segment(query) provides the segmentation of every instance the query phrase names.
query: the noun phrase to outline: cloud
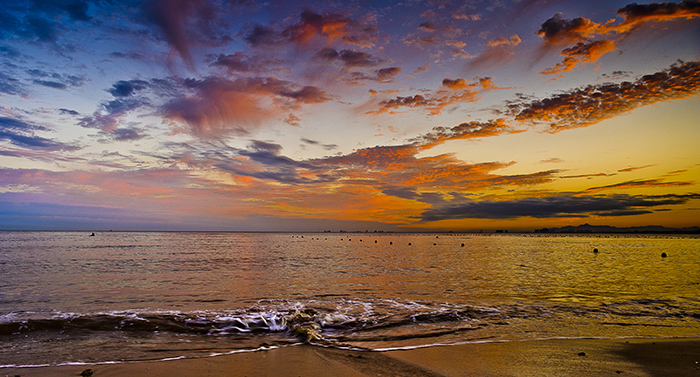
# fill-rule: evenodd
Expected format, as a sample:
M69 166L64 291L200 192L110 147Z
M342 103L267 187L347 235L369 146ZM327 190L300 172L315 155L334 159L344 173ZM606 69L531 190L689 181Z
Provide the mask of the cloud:
M327 47L318 52L315 58L328 61L340 61L345 67L350 68L363 67L361 68L374 67L384 62L383 60L373 56L370 54L365 52L354 50L344 49L340 51L336 51L334 48Z
M638 188L661 187L676 187L689 186L694 184L694 182L665 182L660 179L650 179L646 180L638 180L628 181L610 185L594 187L585 190L586 193L592 193L610 189L623 189Z
M589 126L640 107L659 102L691 97L700 93L700 62L678 62L667 69L653 74L643 76L635 81L616 84L591 85L547 98L531 102L516 101L508 105L509 110L516 120L534 123L549 123L549 132L553 133L566 129Z
M197 41L198 37L197 31L201 32L209 23L213 22L216 12L209 1L193 0L149 0L144 5L144 12L148 20L159 28L163 33L167 42L179 55L188 68L194 69L194 62L190 52L190 47ZM195 29L193 25L199 25L199 30Z
M656 164L650 164L648 165L631 167L620 169L618 171L619 173L626 172L630 172L636 170L642 169L654 166L656 166Z
M489 41L488 44L489 47L493 47L505 45L509 45L513 46L517 45L521 43L521 41L520 37L516 34L517 35L512 35L507 39L503 37L500 37L495 40Z
M111 139L117 141L132 141L139 140L145 137L145 136L140 129L133 127L131 128L119 128L115 130L108 134Z
M372 73L354 72L349 73L344 80L351 85L362 85L362 81L368 81L377 82L383 84L394 82L395 77L402 72L402 68L398 67L389 67L376 70ZM371 97L380 94L377 91L370 89Z
M275 59L271 59L254 56L251 57L247 54L243 52L237 52L233 54L225 54L213 55L210 57L216 59L209 65L225 68L230 74L235 73L240 73L245 74L267 72L277 69L282 66L282 61Z
M297 161L285 156L281 155L282 145L263 141L253 140L249 148L245 150L236 150L235 152L247 160L241 160L221 159L216 166L220 169L241 176L250 177L263 180L270 180L285 184L302 184L330 182L336 179L326 174L323 168L305 161Z
M468 83L463 79L444 79L442 83L444 89L439 89L433 93L417 94L410 96L400 96L390 99L385 99L378 102L379 109L370 111L366 113L376 115L384 113L394 113L397 109L406 108L421 109L427 111L429 116L439 115L445 107L461 103L478 101L480 93L497 88L489 77L484 78L478 78L473 81Z
M45 127L9 117L0 117L0 140L10 141L10 143L23 148L38 150L55 151L72 151L80 149L77 145L65 143L58 141L38 136L34 132L41 131L50 131Z
M515 130L505 123L504 119L497 119L489 122L477 122L477 121L461 123L462 124L449 128L439 126L434 128L429 132L417 138L410 140L419 145L424 149L430 148L451 140L469 139L496 136L506 134L518 133L524 131Z
M570 20L563 19L561 13L558 13L543 23L537 35L544 39L545 43L551 45L563 45L585 41L589 38L603 32L600 25L586 18L580 17Z
M324 148L326 150L334 150L338 148L338 144L323 144L318 141L306 138L302 138L301 141L309 145L320 146Z
M118 129L122 118L131 112L144 108L150 108L150 102L144 98L117 97L116 99L110 101L102 102L100 110L94 112L92 116L87 116L79 119L79 125L86 128L95 128L106 132L111 133Z
M27 95L27 92L24 87L19 80L4 73L0 71L0 93L3 93L11 95Z
M31 81L35 84L56 89L66 89L70 87L81 86L88 80L84 76L66 75L67 74L51 73L37 69L30 69L25 71L31 76L36 78Z
M115 97L128 97L137 92L147 88L149 85L149 83L143 80L136 79L127 81L121 80L113 84L112 88L106 90Z
M614 29L619 32L629 32L643 24L648 23L655 23L675 20L678 19L690 19L700 17L700 2L696 1L682 1L678 3L667 2L663 3L640 4L634 3L628 5L618 10L617 15L623 17L624 21Z
M285 120L285 124L286 123L292 126L299 127L300 125L301 118L300 118L296 116L292 113L289 113L289 114Z
M391 67L387 68L384 68L377 71L377 81L385 83L390 82L392 81L394 77L398 75L402 70L402 68L398 67Z
M469 67L474 68L484 68L491 65L498 64L502 64L511 60L515 51L514 47L521 43L521 38L517 35L513 35L509 38L500 37L494 40L488 42L486 50L469 62ZM454 55L462 54L463 49L458 49L454 51Z
M253 46L262 48L291 43L298 45L306 45L315 40L319 40L327 46L339 41L348 44L363 47L372 47L377 43L379 36L372 17L356 19L337 13L326 13L320 14L308 9L302 12L298 22L280 30L261 25L255 25L244 39Z
M323 103L332 100L327 93L315 86L303 86L271 77L241 78L234 80L216 77L210 77L200 80L188 79L183 82L183 93L163 106L161 111L165 117L184 122L190 126L193 134L200 136L215 136L229 133L240 134L248 134L251 129L270 119L288 114L288 110L297 110L303 105Z
M557 64L553 67L547 68L541 71L540 74L547 75L556 75L571 71L577 66L582 64L594 62L607 53L615 50L616 46L614 42L609 40L597 40L599 41L583 42L578 42L575 46L563 50L561 54L564 58L563 62Z
M594 62L607 53L615 50L619 41L627 37L642 26L652 26L658 23L700 17L700 4L696 1L682 1L678 3L672 3L630 4L618 10L616 14L624 20L617 25L614 19L609 20L603 25L582 17L566 20L558 13L543 23L537 35L543 38L546 49L550 47L574 44L574 46L564 49L561 53L565 60L555 66L543 70L540 74L549 75L561 74L573 70L578 64ZM593 40L594 37L613 34L612 38L600 40Z
M700 199L700 194L672 195L620 195L600 196L563 194L554 196L497 201L489 200L475 200L460 198L449 203L426 210L421 215L421 221L426 222L454 219L511 219L527 217L540 218L561 218L576 217L633 215L651 213L651 209L664 206L684 204L691 200Z

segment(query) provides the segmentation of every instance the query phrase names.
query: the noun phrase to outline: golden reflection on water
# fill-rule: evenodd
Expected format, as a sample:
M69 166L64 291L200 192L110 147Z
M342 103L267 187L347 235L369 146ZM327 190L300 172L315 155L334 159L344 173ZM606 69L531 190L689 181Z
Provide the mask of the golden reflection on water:
M5 258L11 261L13 268L3 264L3 274L16 284L5 295L17 295L45 302L47 307L54 301L74 308L102 304L132 309L136 307L177 307L181 309L201 309L241 307L265 299L297 300L328 297L347 298L399 298L417 300L476 303L534 301L575 302L601 302L638 297L659 299L679 297L695 297L700 278L694 271L700 271L700 240L696 237L644 237L605 235L569 236L452 234L342 234L312 233L297 234L255 233L100 233L95 238L78 232L62 233L40 232L31 234L36 238L19 249L12 249L12 239L5 239Z

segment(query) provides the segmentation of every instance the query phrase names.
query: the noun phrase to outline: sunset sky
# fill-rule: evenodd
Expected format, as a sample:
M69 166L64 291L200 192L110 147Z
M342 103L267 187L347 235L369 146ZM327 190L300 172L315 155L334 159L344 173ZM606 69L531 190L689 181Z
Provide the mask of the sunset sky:
M321 231L326 230L523 230L580 224L683 227L700 225L700 2L634 3L623 1L352 1L154 0L150 1L6 0L0 6L0 229Z

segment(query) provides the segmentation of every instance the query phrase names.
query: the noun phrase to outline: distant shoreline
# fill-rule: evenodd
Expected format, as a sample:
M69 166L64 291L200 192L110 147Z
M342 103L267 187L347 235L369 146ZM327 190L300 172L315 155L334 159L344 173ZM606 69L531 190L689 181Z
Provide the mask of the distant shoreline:
M0 229L0 232L45 232L98 233L190 233L253 233L300 234L364 234L371 235L424 234L447 235L476 234L488 235L529 234L656 234L700 234L700 227L668 228L661 226L649 226L621 228L603 225L598 226L585 224L577 226L542 228L531 231L523 230L491 229L479 231L472 230L454 231L434 231L418 230L414 231L402 230L390 231L330 230L150 230L135 230L125 229L114 230L92 229Z

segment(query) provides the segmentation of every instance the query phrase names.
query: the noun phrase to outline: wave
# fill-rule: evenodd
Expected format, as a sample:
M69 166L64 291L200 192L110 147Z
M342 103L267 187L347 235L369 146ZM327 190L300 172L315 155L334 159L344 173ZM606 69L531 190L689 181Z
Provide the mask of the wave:
M302 301L266 300L252 306L233 310L213 311L134 310L91 313L61 313L11 312L0 316L0 336L5 336L46 332L116 332L141 333L164 332L168 333L216 336L234 334L288 333L302 338L323 339L322 333L334 333L338 339L365 338L372 334L382 337L392 336L398 338L423 337L496 325L508 325L512 319L542 319L566 316L589 317L595 316L608 319L643 318L680 318L692 320L700 320L697 306L689 307L665 300L631 300L591 306L577 305L531 305L513 304L493 306L422 302L401 300L359 300L346 299L335 301L308 300Z

